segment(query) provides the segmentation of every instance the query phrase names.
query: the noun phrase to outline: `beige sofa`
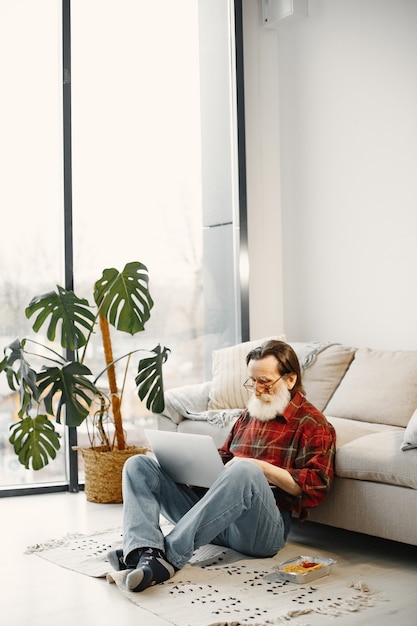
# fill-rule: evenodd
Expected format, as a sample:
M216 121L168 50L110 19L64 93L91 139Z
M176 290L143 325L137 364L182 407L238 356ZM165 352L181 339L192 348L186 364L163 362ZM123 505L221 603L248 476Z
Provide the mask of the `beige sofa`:
M303 343L290 341L298 355L303 371L303 380L308 399L325 414L336 430L337 442L334 485L326 501L310 512L310 520L329 525L410 544L417 545L417 351L386 351L352 347L334 343ZM265 340L261 339L213 352L213 379L200 384L180 387L166 392L166 406L163 414L158 416L158 427L162 429L211 434L217 445L221 445L247 399L247 394L242 385L247 377L245 358L250 349Z

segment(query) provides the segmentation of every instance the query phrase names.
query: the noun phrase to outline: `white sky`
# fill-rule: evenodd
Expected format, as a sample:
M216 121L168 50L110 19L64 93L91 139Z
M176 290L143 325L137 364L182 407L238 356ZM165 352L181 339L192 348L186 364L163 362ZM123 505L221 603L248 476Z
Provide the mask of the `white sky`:
M129 260L139 260L172 276L177 274L181 256L179 250L191 231L193 246L200 246L198 231L201 226L198 49L197 3L193 0L159 0L155 3L142 0L72 0L72 69L73 191L74 235L77 242L75 265L81 273L91 272L94 280L106 266L121 267ZM43 268L49 277L53 266L56 280L62 280L62 243L57 235L62 229L63 194L62 173L61 5L55 0L0 0L0 58L3 96L0 101L0 162L3 175L0 187L0 207L8 228L3 230L0 262L3 274L13 271L19 274L19 258L23 264L23 275L28 265L36 267L36 277L42 280Z

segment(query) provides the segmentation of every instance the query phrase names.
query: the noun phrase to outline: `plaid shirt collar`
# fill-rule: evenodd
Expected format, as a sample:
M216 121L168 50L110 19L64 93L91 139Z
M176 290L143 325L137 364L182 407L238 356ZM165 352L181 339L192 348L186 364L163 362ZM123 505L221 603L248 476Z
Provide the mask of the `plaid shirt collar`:
M282 416L287 423L289 423L293 420L295 415L298 410L306 401L303 395L297 391L294 396L289 403L285 409Z

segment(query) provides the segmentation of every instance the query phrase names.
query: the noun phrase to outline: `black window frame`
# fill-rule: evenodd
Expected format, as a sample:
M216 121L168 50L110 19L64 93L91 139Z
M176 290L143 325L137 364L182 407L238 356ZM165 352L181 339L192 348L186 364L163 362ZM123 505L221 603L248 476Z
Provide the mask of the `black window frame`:
M62 61L63 115L63 177L64 223L64 251L65 285L66 289L72 290L74 285L72 191L72 128L71 105L71 0L62 0ZM239 255L247 257L248 251L247 202L246 183L246 154L243 44L243 21L242 0L232 0L234 11L236 75L236 99L239 209ZM34 485L26 487L0 488L0 497L9 497L69 491L73 493L83 490L84 486L79 480L78 471L78 454L73 448L77 443L77 428L70 427L66 438L68 467L67 472L68 482L64 483ZM241 341L249 341L249 289L247 277L240 277L241 327ZM66 357L71 358L70 351Z

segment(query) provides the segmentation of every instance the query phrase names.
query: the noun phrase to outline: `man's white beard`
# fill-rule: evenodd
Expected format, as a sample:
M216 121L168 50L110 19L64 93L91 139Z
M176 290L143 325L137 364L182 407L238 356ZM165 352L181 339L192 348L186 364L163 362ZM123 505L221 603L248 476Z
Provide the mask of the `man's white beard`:
M267 422L273 419L278 415L281 415L290 402L291 398L290 392L285 385L281 385L278 391L274 394L261 394L260 396L252 395L247 404L248 410L251 416L261 421Z

